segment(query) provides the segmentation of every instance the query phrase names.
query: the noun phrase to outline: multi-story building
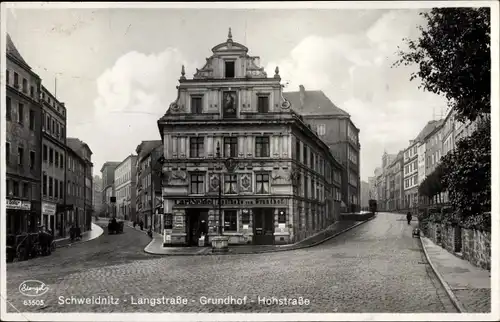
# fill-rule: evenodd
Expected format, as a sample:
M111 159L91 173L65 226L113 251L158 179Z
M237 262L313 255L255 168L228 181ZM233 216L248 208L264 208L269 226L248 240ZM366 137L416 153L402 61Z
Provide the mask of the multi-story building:
M38 75L33 72L16 48L9 35L7 35L6 54L6 142L5 150L6 170L6 219L7 233L13 234L35 230L41 219L41 181L42 117L42 109L40 99L41 80Z
M344 168L342 175L342 200L350 211L359 209L360 193L360 155L359 130L352 121L349 114L335 105L322 91L306 91L304 86L300 84L299 91L295 92L287 92L283 93L284 97L290 101L295 111L302 115L305 122L311 125L324 142L329 146L335 158L341 162Z
M136 207L137 221L142 220L146 227L152 226L155 232L162 233L162 214L157 211L157 208L163 208L163 203L161 185L161 175L162 167L159 161L163 154L163 145L160 139L155 141L143 141L136 148L137 157L136 172L137 176L136 183Z
M200 235L199 227L207 227L209 240L219 232L229 237L229 244L284 244L299 241L325 228L337 219L340 214L341 184L342 165L333 157L329 148L304 121L302 117L291 109L291 104L283 96L278 67L274 76L269 78L262 67L258 66L259 58L248 55L248 48L233 41L230 32L227 41L212 48L213 55L207 59L204 67L198 70L192 79L186 79L183 67L177 98L158 122L160 134L163 138L164 155L167 162L163 167L166 178L164 185L164 243L188 245L195 243Z
M389 206L388 210L393 211L398 211L402 209L403 201L403 174L402 176L404 166L403 162L403 158L404 152L400 151L394 158L391 157L392 162L390 164L387 172L388 172L390 188L389 191Z
M100 176L96 175L94 175L93 180L93 193L92 197L93 199L93 203L94 215L96 215L100 216L102 211L102 200L103 202L102 195L102 180Z
M125 220L129 220L136 217L136 169L137 155L129 155L115 168L114 175L114 182L116 201L116 211L117 217Z
M405 208L410 209L416 208L418 204L418 187L419 183L418 172L418 146L420 141L416 140L411 140L408 148L404 150L403 164L404 170L403 178L404 182L404 202Z
M372 200L377 200L377 196L375 184L376 180L376 177L374 176L370 177L368 177L369 191L369 199Z
M42 181L42 224L52 230L58 238L65 236L65 214L64 207L66 204L65 174L66 146L66 109L65 104L61 102L42 85L41 95L42 107Z
M435 169L439 163L442 156L442 132L443 120L437 122L434 129L428 134L424 137L425 155L425 177L429 176Z
M442 120L433 120L428 122L415 139L410 141L410 146L404 151L404 190L405 200L404 204L406 209L417 209L419 201L418 192L418 188L421 182L421 178L424 177L421 173L419 174L419 160L425 159L426 144L424 138L433 131L436 127L441 126ZM421 160L420 164L422 164Z
M370 193L370 186L368 182L362 181L361 182L361 190L360 207L363 209L368 209L369 205Z
M66 164L67 196L66 200L69 205L73 205L73 209L68 211L68 219L66 223L66 232L69 233L69 229L73 226L79 226L82 232L90 230L93 210L92 208L93 176L93 165L91 161L92 151L86 143L76 138L67 138L67 159Z
M116 197L115 192L115 188L114 184L115 178L114 176L116 167L122 162L105 162L100 170L102 179L102 209L107 217L111 217L116 214L116 202L112 204L111 199L112 197Z

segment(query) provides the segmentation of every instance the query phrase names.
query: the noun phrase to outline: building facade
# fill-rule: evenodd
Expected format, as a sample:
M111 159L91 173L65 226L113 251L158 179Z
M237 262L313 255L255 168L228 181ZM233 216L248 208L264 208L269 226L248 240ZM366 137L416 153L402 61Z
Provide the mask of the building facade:
M170 106L166 114L157 122L163 139L164 156L167 161L163 166L164 178L164 242L168 245L191 245L196 243L201 229L206 226L209 240L219 232L229 237L229 244L286 244L301 240L323 229L338 219L340 210L342 166L333 156L328 147L291 107L290 102L283 97L278 67L274 76L269 78L259 63L259 58L248 55L248 48L233 41L230 31L227 41L212 48L213 55L207 59L205 66L196 72L193 79L186 79L183 67L177 98Z
M425 153L425 177L429 176L436 168L439 163L442 156L442 128L443 122L439 122L436 126L433 131L428 134L424 139Z
M92 204L93 196L92 198L93 187L92 183L93 179L93 165L91 161L92 152L87 144L76 138L67 138L67 159L66 163L67 195L67 203L74 206L68 212L68 220L66 223L66 230L68 235L71 227L76 226L80 227L81 231L87 231L91 229L91 224L93 211Z
M34 73L15 47L9 35L7 35L6 54L6 145L5 149L6 171L6 225L7 233L15 234L30 231L34 231L41 222L41 179L42 165L41 161L42 139L42 109L40 99L41 81L38 75Z
M335 105L322 91L312 91L306 90L304 86L300 84L298 92L283 92L284 98L290 101L295 111L302 115L305 122L311 126L332 151L335 158L341 162L344 168L342 175L342 201L345 206L344 211L359 211L360 199L360 155L359 130L352 121L349 114Z
M57 237L61 237L65 236L65 222L66 218L64 208L66 204L66 188L65 190L66 174L66 109L65 104L59 101L42 85L41 98L43 108L42 113L42 224L54 231Z
M137 159L136 172L137 176L136 195L137 215L138 221L142 221L146 227L152 226L154 231L158 233L162 233L162 215L158 208L163 209L162 189L161 187L162 181L161 177L162 167L159 161L163 154L163 145L160 139L155 141L143 141L136 147Z
M101 216L102 214L102 200L103 202L102 193L102 180L100 176L96 175L93 178L93 192L92 196L93 200L93 204L94 216Z
M361 182L361 193L360 206L362 210L368 209L369 205L370 193L370 186L368 182L362 181Z
M404 150L403 164L404 170L403 176L404 184L404 204L406 209L415 209L418 205L418 188L419 184L418 171L418 149L419 141L411 140L408 148Z
M115 177L114 176L116 167L122 162L111 162L109 161L104 163L100 171L102 180L102 198L103 196L102 204L102 208L106 216L107 217L111 217L116 214L116 202L114 203L111 202L111 198L116 197L115 192L115 184L114 186Z
M388 181L390 186L389 191L389 200L388 211L398 211L404 207L402 207L403 201L402 203L404 193L403 192L403 167L404 169L403 158L404 152L400 151L394 158L390 158L392 161L389 166L387 171L389 179Z
M136 217L136 171L137 155L129 155L115 168L114 175L114 182L116 202L117 217L124 220L129 220Z

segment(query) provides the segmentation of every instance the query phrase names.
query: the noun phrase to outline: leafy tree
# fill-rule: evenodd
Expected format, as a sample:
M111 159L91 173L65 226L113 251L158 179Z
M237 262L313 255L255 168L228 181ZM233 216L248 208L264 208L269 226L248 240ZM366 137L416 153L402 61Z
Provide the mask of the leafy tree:
M456 109L460 121L467 119L473 121L483 113L490 113L490 76L491 72L490 49L490 8L435 8L427 12L420 13L427 21L427 27L419 26L422 35L416 40L404 39L408 45L409 51L404 51L399 48L398 54L400 58L393 66L418 64L418 71L412 74L410 80L421 78L420 87L433 93L445 95L448 100L449 106Z

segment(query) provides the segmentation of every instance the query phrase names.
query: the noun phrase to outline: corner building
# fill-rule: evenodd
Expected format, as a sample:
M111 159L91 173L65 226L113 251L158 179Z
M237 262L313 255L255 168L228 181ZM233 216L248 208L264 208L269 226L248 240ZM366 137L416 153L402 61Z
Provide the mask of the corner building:
M207 222L209 240L216 235L220 217L222 218L223 234L230 237L229 244L284 244L296 242L312 235L338 220L340 210L342 165L333 157L328 147L292 108L291 103L283 98L278 67L273 77L268 77L263 68L259 67L259 57L250 56L246 47L233 41L230 31L226 42L215 46L203 69L197 69L193 79L186 79L183 66L177 98L158 122L159 130L162 136L165 161L163 165L163 188L164 204L163 229L165 245L195 245L200 234L200 223ZM219 183L222 193L220 199L222 213L219 213Z

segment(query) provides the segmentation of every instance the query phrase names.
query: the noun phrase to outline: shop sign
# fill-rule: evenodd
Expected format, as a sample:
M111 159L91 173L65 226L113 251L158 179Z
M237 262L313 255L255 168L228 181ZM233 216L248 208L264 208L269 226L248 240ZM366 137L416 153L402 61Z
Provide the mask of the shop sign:
M235 199L222 199L222 205L288 205L290 199L284 198L251 198L239 199L233 198ZM175 199L175 205L181 205L185 206L196 205L218 205L218 198L183 198L181 199Z
M25 210L29 211L31 208L31 202L29 201L18 200L12 199L8 199L7 197L6 202L6 209L19 210Z
M45 215L55 215L56 211L56 204L43 202L42 205L42 214Z

